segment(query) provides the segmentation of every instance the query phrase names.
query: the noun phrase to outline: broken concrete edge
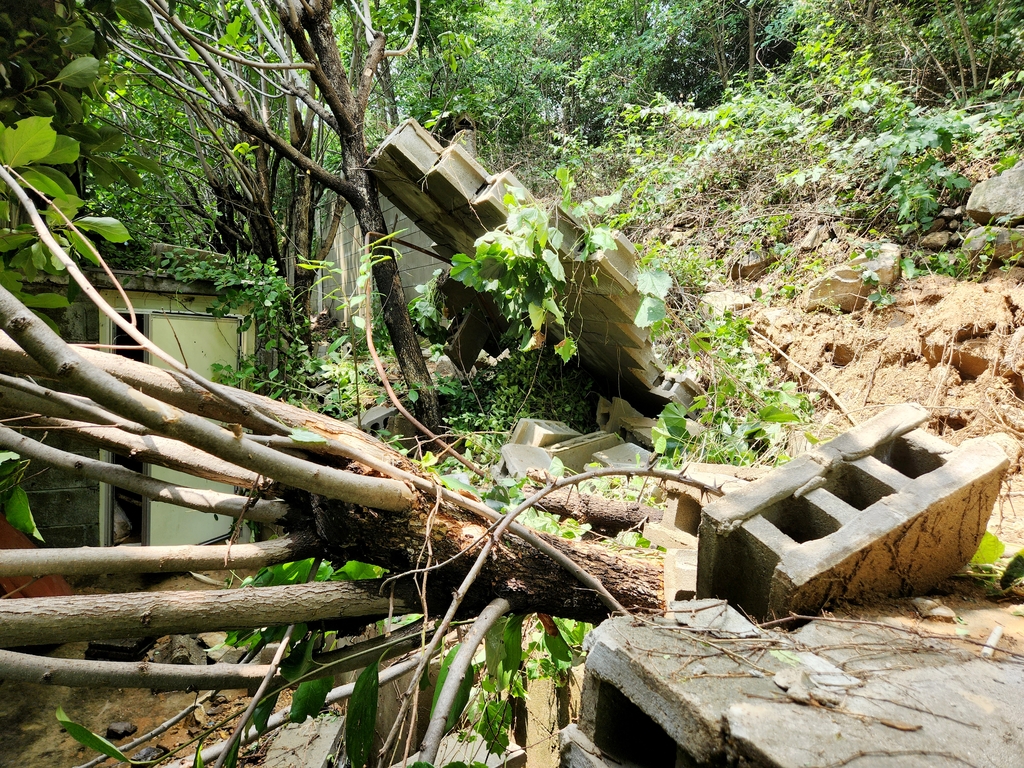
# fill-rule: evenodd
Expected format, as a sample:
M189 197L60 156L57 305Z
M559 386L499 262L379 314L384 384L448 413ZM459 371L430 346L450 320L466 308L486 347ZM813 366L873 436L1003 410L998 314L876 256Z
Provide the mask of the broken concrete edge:
M841 765L868 754L921 754L906 765L932 766L935 753L951 753L958 764L983 753L989 765L1014 764L1024 751L1024 711L1004 704L1024 695L1024 671L1019 664L980 659L951 640L928 640L879 624L855 627L817 620L793 632L757 629L720 601L692 601L675 604L669 618L652 623L621 616L602 623L584 640L587 656L579 722L561 734L563 767L600 768L606 765L756 765L768 768L797 768L809 763ZM659 759L638 760L635 751L638 739L651 757L656 751ZM906 706L907 691L913 691L912 706Z
M999 446L981 441L958 450L916 428L927 418L927 410L911 404L889 409L861 425L703 508L699 530L698 597L725 597L756 618L815 612L837 597L852 600L878 594L920 594L957 571L972 557L983 534L1009 460ZM734 562L744 561L743 579L737 579Z

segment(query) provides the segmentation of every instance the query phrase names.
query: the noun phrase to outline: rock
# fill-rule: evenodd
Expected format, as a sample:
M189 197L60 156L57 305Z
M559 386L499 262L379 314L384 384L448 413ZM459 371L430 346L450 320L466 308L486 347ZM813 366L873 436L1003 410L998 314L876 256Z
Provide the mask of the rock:
M950 238L950 232L943 230L931 231L920 239L920 247L933 251L940 251L944 249L948 246Z
M812 251L830 238L831 234L828 226L824 224L816 223L808 231L797 246L799 250L808 251Z
M131 757L135 762L148 762L155 761L165 755L170 751L166 748L158 745L144 748Z
M463 378L451 359L446 355L441 355L438 359L435 365L435 376L442 378L448 378L459 379Z
M844 312L852 312L864 306L869 295L877 289L875 284L865 282L865 273L872 273L877 279L877 284L884 287L892 286L898 278L900 248L894 244L885 243L865 250L869 252L861 255L847 264L835 267L809 286L804 295L804 308L809 311L825 308L837 308Z
M107 726L106 733L106 739L119 740L130 736L136 732L138 728L135 724L125 721L111 723Z
M215 648L225 642L227 638L227 633L225 632L215 631L217 632L209 632L201 633L196 637L209 649Z
M955 219L948 222L947 228L951 231L956 231L960 229L961 221Z
M207 651L208 659L216 663L235 664L240 663L247 653L247 648L238 648L224 645Z
M207 665L207 658L205 652L194 637L187 635L172 635L167 651L168 663L174 664Z
M974 187L966 207L967 215L979 224L1002 223L1016 224L1024 220L1024 162L1019 162L1011 169L1007 170L995 177L983 181ZM1006 223L999 220L1008 217Z
M947 224L947 220L940 216L932 220L932 221L927 230L926 234L929 234L937 232L946 228Z
M964 239L963 249L974 258L980 257L983 251L992 258L1005 261L1024 253L1024 229L1010 229L1006 227L979 227L970 231Z
M771 265L777 261L777 254L761 251L750 251L737 259L733 264L730 271L731 280L754 280L764 274Z
M951 222L951 220L958 218L962 214L958 214L957 210L950 207L945 207L939 212L939 217L946 220Z
M730 290L708 292L700 299L700 304L706 307L716 314L723 314L727 312L736 312L752 306L753 300L750 296Z

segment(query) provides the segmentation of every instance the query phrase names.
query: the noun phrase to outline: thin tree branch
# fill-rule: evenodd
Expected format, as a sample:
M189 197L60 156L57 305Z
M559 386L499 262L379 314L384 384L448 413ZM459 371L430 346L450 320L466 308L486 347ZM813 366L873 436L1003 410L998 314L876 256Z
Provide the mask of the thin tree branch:
M449 666L446 679L435 701L433 713L420 747L419 761L433 764L459 689L471 665L473 657L488 631L510 608L508 601L502 598L497 598L487 605L474 622L469 632L464 638L455 658Z

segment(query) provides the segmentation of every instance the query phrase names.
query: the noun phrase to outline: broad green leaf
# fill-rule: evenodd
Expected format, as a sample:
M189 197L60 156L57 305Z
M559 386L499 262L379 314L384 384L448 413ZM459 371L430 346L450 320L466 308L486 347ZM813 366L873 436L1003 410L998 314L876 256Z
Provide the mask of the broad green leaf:
M372 750L376 724L379 690L379 677L378 668L379 662L375 662L364 669L355 683L353 694L349 702L345 725L346 735L346 749L352 768L364 768L368 762Z
M0 161L11 167L20 167L37 161L45 157L54 150L57 134L50 126L51 117L31 117L22 120L0 132Z
M61 197L64 195L64 191L58 183L33 168L27 168L20 171L25 183L38 192L52 198Z
M148 29L154 26L152 14L148 7L140 0L116 0L115 5L115 9L117 13L122 19L131 24L140 27Z
M37 235L34 231L28 231L22 232L11 230L4 230L0 232L0 253L13 251L36 239Z
M53 150L47 155L37 162L53 165L59 165L73 163L79 158L80 152L80 143L70 137L58 134L55 140L55 144Z
M267 724L278 700L279 694L280 693L276 692L261 699L254 711L252 717L252 721L258 733L262 733L266 730Z
M72 229L67 232L68 237L76 252L80 255L98 266L100 261L87 239Z
M55 184L62 190L60 194L54 196L55 201L65 201L62 203L58 202L58 206L63 210L63 207L70 203L79 199L76 195L77 191L73 184L66 174L54 167L46 165L38 164L29 169L26 169L25 173L31 172L40 174L46 177ZM60 220L61 225L64 222Z
M84 217L73 222L78 228L98 234L108 241L118 243L124 242L130 239L130 235L122 223L116 219L109 217Z
M123 156L123 160L139 168L158 175L163 175L163 166L157 161L138 155L131 154ZM324 267L323 262L301 262L297 265L305 269L316 270Z
M91 51L93 47L95 39L95 32L85 27L74 27L62 44L62 48L69 53L78 54L83 54Z
M589 239L595 250L616 250L616 244L613 236L611 230L606 227L597 227L592 230L589 235Z
M1022 578L1024 578L1024 552L1018 552L1011 560L1007 566L1000 580L1000 587L1005 590L1010 588L1015 583Z
M971 564L991 564L996 562L1005 552L1005 544L995 535L986 530L978 547L978 549L971 560Z
M560 669L568 669L572 663L572 652L560 632L554 635L550 635L545 631L542 636L544 645L556 667Z
M135 764L126 756L111 742L69 719L59 705L56 711L57 720L70 736L80 743L89 748L120 761Z
M323 707L327 696L333 686L333 677L327 677L305 681L299 685L294 694L289 716L290 721L294 723L302 723L309 717L315 718Z
M642 293L664 299L672 287L672 279L671 275L661 269L655 270L640 272L637 279L637 288Z
M100 61L90 56L84 56L75 59L65 66L57 76L50 83L62 84L72 88L85 88L92 84L98 77Z
M325 444L329 441L320 434L304 428L294 428L289 435L290 439L295 442L311 444Z
M69 301L64 295L53 293L42 293L38 294L24 294L20 297L22 301L27 307L41 309L49 309L64 308L69 306Z
M20 455L12 451L0 451L0 465L4 464L11 461L20 462Z
M577 353L577 347L575 341L571 338L567 337L554 346L554 350L558 356L562 359L563 363L567 363Z
M42 541L43 539L34 521L31 511L28 496L24 489L19 485L14 488L4 505L4 513L9 523L18 530Z
M774 423L783 423L796 422L800 421L800 417L791 411L782 409L773 405L769 405L762 408L758 411L758 418L763 421Z
M472 664L461 682L446 721L445 732L450 731L458 721L468 703L475 675ZM445 657L441 665L435 687L433 701L431 707L431 715L433 715L439 695L445 684L452 663L456 656L461 644L456 644Z
M545 249L542 254L542 258L549 268L553 279L560 283L565 283L565 271L556 253L549 249Z
M543 307L531 303L528 308L532 328L535 330L539 330L543 325L547 314Z
M648 328L667 317L667 309L664 301L654 296L645 296L637 312L634 322L639 328Z

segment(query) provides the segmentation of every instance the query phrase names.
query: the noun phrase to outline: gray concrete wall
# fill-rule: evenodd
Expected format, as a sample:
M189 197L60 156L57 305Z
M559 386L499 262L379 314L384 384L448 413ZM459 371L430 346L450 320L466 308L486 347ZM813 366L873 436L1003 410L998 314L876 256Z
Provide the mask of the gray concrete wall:
M341 319L348 320L344 307L347 300L355 291L363 249L362 237L351 208L347 206L328 260L336 265L339 273L327 277L322 284L323 307ZM401 254L398 265L407 302L416 297L415 286L427 283L438 268L447 269L447 265L442 261L400 244L395 245ZM385 220L390 232L402 231L397 237L425 249L431 249L434 241L424 233L386 197L380 195L380 201Z
M100 488L98 482L83 479L69 473L30 464L22 486L27 493L34 519L47 547L99 546L99 520ZM68 308L48 312L58 325L63 340L72 343L96 343L99 339L99 312L86 297L81 297ZM99 459L99 450L68 439L62 433L57 431L46 434L46 445L94 459ZM38 440L42 435L30 434Z

